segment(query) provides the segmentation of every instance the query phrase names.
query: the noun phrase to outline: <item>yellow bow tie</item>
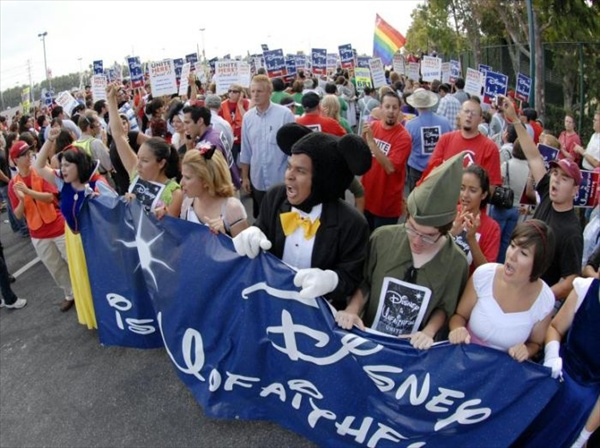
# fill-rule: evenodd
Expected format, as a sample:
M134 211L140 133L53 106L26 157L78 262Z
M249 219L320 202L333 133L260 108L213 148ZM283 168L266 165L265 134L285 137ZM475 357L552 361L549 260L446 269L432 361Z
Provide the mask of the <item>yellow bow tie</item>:
M312 239L315 235L320 225L320 221L318 217L313 223L309 218L302 218L298 212L287 212L280 214L280 218L283 230L286 237L295 232L298 227L302 227L304 230L304 238L308 240Z

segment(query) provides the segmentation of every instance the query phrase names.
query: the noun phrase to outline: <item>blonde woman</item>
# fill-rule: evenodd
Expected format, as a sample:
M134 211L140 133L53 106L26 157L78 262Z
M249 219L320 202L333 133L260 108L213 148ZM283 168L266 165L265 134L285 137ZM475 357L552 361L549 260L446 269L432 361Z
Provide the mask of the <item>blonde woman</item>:
M333 94L328 94L322 99L321 103L321 107L322 115L334 119L345 129L347 133L352 133L352 130L347 120L340 116L340 112L341 108L339 100L337 96Z
M219 152L214 145L210 145L199 149L193 149L187 151L182 162L182 174L181 185L185 195L181 210L180 218L200 224L208 225L213 232L226 234L233 237L249 226L245 209L241 201L234 196L235 190L227 163L221 152Z

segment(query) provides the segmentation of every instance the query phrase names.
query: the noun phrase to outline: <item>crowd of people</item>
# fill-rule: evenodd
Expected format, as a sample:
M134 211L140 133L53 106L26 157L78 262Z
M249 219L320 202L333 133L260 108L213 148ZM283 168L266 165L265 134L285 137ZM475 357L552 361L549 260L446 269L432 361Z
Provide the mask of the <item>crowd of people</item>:
M61 106L39 107L0 121L0 187L13 231L31 239L34 249L65 294L59 308L65 312L75 305L80 324L97 329L83 248L78 233L78 211L87 198L112 190L130 201L141 200L149 213L191 221L231 237L238 255L256 257L265 249L298 271L293 280L304 298L324 297L334 307L337 325L349 331L353 326L407 339L418 350L428 350L437 340L458 344L476 343L505 352L517 362L541 362L566 381L552 403L521 437L523 445L551 436L561 446L582 446L600 425L599 297L600 231L598 196L589 211L573 205L583 179L581 169L600 172L600 110L594 116L593 135L585 148L574 127L573 115L565 114L565 130L557 137L544 129L534 109L508 95L495 98L490 105L463 91L465 81L420 83L391 71L387 87L359 89L349 71L340 69L328 76L316 77L300 70L292 81L256 73L248 87L233 83L224 96L217 95L215 84L202 85L191 74L188 96L153 97L150 83L134 89L127 80L108 85L105 99L94 101L89 90L81 93L81 104L67 115ZM0 247L1 307L20 309L28 303L11 290L11 279ZM537 144L556 147L557 158L546 165ZM141 186L152 186L158 193L152 201L137 194ZM566 408L573 410L572 422L553 424ZM252 200L252 217L247 216L242 198Z

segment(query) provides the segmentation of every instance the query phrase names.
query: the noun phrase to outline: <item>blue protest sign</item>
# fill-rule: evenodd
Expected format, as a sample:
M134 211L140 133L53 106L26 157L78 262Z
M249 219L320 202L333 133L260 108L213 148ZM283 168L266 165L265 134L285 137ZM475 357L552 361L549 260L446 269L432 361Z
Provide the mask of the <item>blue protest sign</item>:
M101 60L95 60L97 61L93 61L93 71L94 75L100 74L104 74L103 63L103 61Z
M282 49L278 49L274 50L270 50L263 52L266 67L269 78L286 76L287 72L285 62L285 60Z
M345 69L349 69L354 67L354 53L351 44L347 44L338 46L341 65L341 67Z
M87 259L99 327L112 327L111 337L126 343L159 334L177 373L209 416L218 418L265 419L276 422L324 446L387 446L420 447L475 446L508 447L554 395L559 383L551 378L549 369L529 362L519 363L500 351L473 344L454 346L443 342L427 351L416 351L406 340L368 332L343 330L336 326L330 306L321 298L303 300L293 282L294 271L270 254L262 254L253 260L236 255L230 237L212 234L206 226L168 217L160 221L147 214L139 203L101 196L87 201L80 219L85 251L95 255ZM149 301L148 314L140 313L144 301Z
M131 83L132 87L135 88L141 87L144 85L144 81L143 72L139 57L128 57L127 60L130 73Z
M599 178L600 174L592 171L581 170L582 180L579 186L578 192L574 200L574 205L578 207L593 207L597 204L596 191L597 193Z
M184 64L184 60L183 58L173 59L175 69L176 79L179 84L181 77L182 68Z
M524 101L529 101L531 90L532 85L531 84L531 78L528 77L520 73L518 73L517 79L517 83L515 95L519 100Z
M292 77L293 78L296 74L297 73L296 66L296 61L294 57L294 55L287 55L285 61L287 72L288 77Z
M504 75L505 74L489 71L486 74L484 89L484 100L487 104L492 102L490 101L498 95L506 95L507 91L508 83L508 76Z
M269 51L268 45L266 44L261 44L261 48L263 52L268 51Z
M482 64L478 64L478 71L483 72L481 73L487 74L487 72L492 70L492 67L488 65Z
M357 59L357 67L364 68L369 68L369 61L371 58L372 57L364 56L358 56Z
M542 144L538 144L538 149L543 159L546 170L549 170L549 161L557 160L560 150L557 148Z
M195 70L195 66L198 61L198 54L195 52L185 56L185 62L187 62L191 64L191 71L194 72Z
M455 83L457 79L461 77L460 68L460 62L456 60L450 60L450 76L449 80L451 83Z
M312 73L316 75L325 75L327 72L327 49L322 49L312 48L311 53Z

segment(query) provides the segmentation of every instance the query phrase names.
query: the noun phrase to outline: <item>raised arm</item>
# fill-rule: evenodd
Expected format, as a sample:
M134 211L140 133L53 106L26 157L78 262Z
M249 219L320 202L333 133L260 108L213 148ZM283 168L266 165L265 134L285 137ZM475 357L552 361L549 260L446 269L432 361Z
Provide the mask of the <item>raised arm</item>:
M55 142L57 137L61 132L60 128L52 128L49 132L49 137L46 139L39 152L35 162L35 167L38 173L47 181L56 187L55 176L55 172L48 165L48 160L54 156L55 152Z
M119 115L117 103L117 96L118 86L115 84L110 84L107 88L107 104L109 115L109 126L120 158L129 176L131 177L135 170L138 161L137 156L127 141L127 136L121 122Z
M500 103L497 106L504 111L504 115L507 120L514 125L521 147L528 161L529 166L535 182L538 183L546 173L546 170L543 159L532 138L529 134L517 115L512 102L507 98L503 96L499 96Z

